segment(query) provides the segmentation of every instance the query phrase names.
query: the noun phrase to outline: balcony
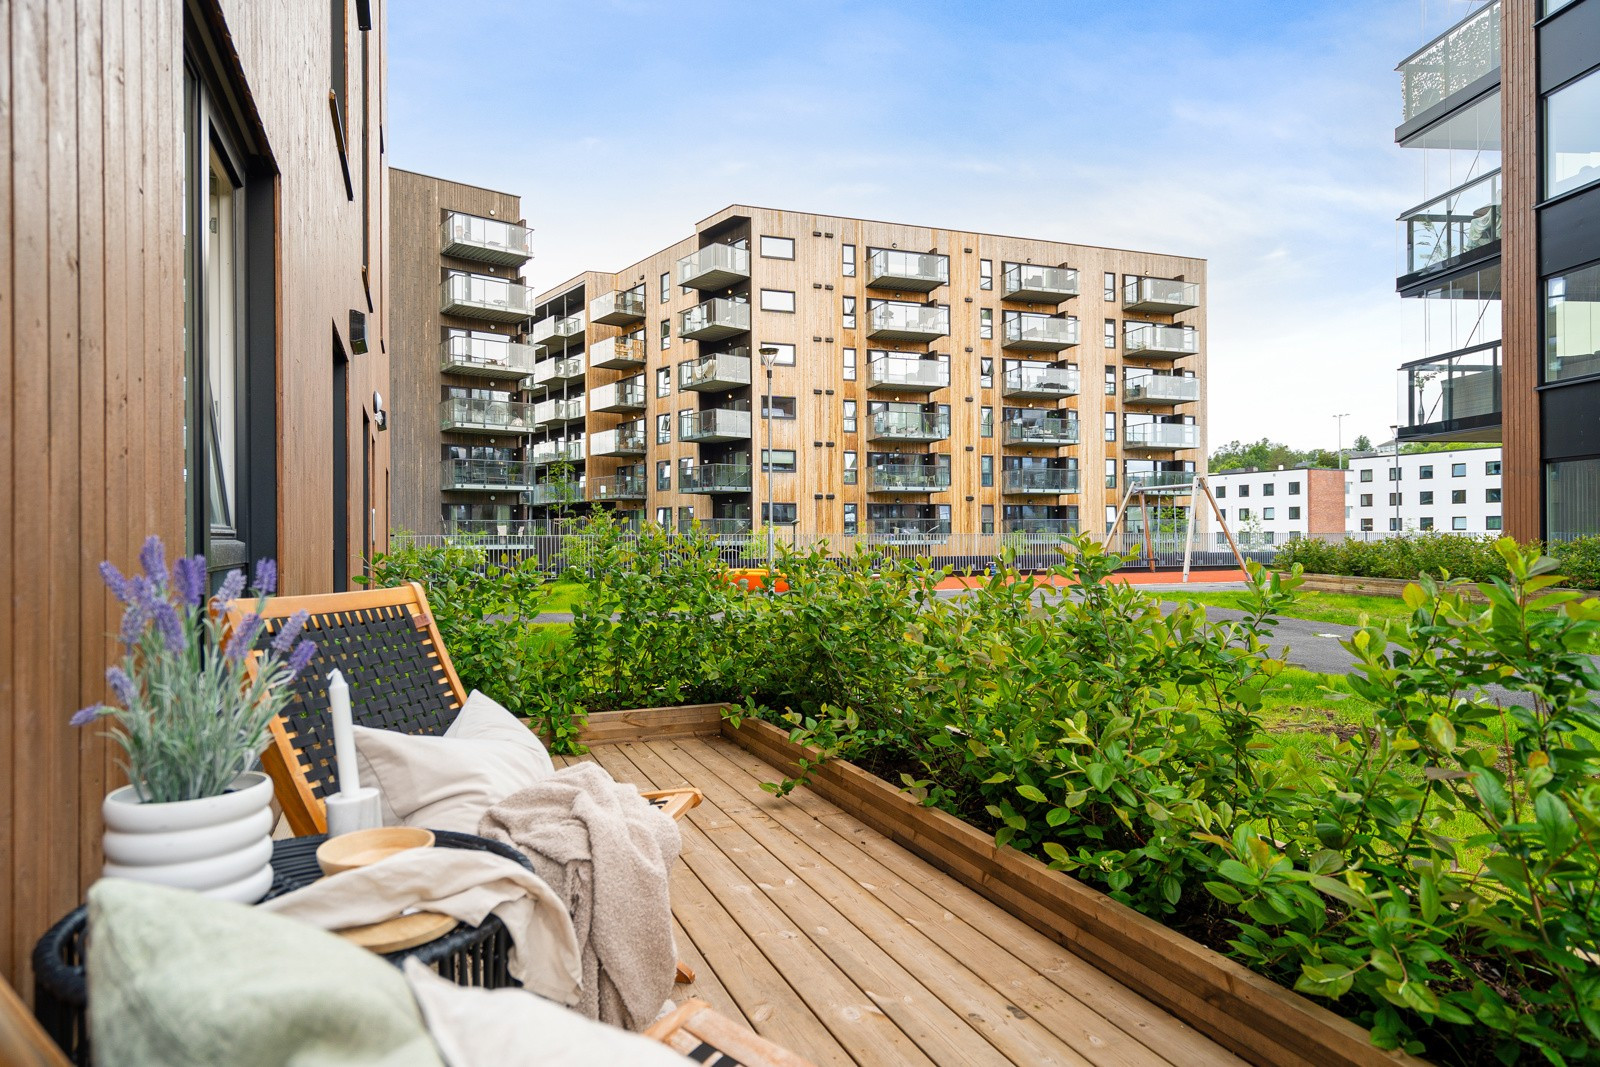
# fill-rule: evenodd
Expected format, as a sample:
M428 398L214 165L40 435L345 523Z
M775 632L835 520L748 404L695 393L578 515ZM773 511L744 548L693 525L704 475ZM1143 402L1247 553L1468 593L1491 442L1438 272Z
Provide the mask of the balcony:
M580 395L575 397L558 399L549 399L534 404L534 420L536 429L545 429L571 421L584 419L585 413L584 397Z
M1192 449L1197 447L1198 429L1195 424L1163 423L1137 423L1125 425L1124 449L1159 450Z
M866 524L866 532L875 544L938 544L947 542L951 535L951 521L928 518L909 518L905 519L869 519Z
M1002 492L1011 495L1041 495L1055 496L1079 492L1079 472L1076 468L1054 467L1005 468L1002 472Z
M1065 300L1079 295L1078 271L1071 268L1042 266L1027 264L1010 264L1005 268L1002 278L1002 299L1030 303L1043 303L1057 306Z
M747 303L721 298L715 298L680 313L680 337L702 341L717 340L750 331L750 307Z
M732 494L749 493L752 489L752 467L747 463L742 464L708 463L679 471L679 491L686 494Z
M1002 395L1006 397L1052 399L1077 395L1080 389L1080 370L1076 365L1062 366L1039 363L1025 363L1005 369L1002 381Z
M646 406L646 390L642 376L636 376L597 387L591 391L591 410L595 412L618 413L642 412Z
M582 353L558 359L544 359L534 364L529 387L534 389L554 387L585 380L585 362Z
M948 412L938 412L892 409L874 412L870 416L867 436L868 441L913 442L928 443L947 439L950 435L950 416Z
M872 288L911 292L927 292L949 283L949 256L933 253L921 253L884 249L870 250L866 263L866 285Z
M644 285L640 285L626 291L615 291L598 296L591 303L589 309L591 321L596 324L619 326L633 325L644 321L646 305Z
M1063 518L1009 518L1004 520L1002 528L1005 534L1030 540L1049 541L1071 538L1079 532L1077 522Z
M532 315L535 296L530 288L501 279L452 271L441 284L441 314L478 319L502 323L519 323Z
M1404 423L1397 433L1401 440L1499 441L1502 406L1501 343L1492 343L1411 364L1401 368L1401 386L1404 397Z
M467 259L507 267L519 267L531 257L531 231L526 227L500 220L490 219L459 212L450 212L445 217L442 228L442 255Z
M646 434L644 420L635 420L618 425L614 428L593 433L590 451L594 457L622 457L643 456L646 451Z
M642 368L646 362L645 341L641 334L607 337L594 342L589 349L589 361L592 366L605 369L626 370Z
M537 482L536 466L531 463L509 460L465 459L449 459L442 462L441 489L445 491L479 491L526 490Z
M530 331L529 338L531 344L553 350L562 348L569 343L579 343L584 339L584 314L580 312L568 316L546 318L534 323Z
M462 398L451 398L441 402L440 426L442 431L499 434L524 434L530 432L534 418L534 405L517 401Z
M720 353L681 363L679 367L679 386L681 390L708 392L723 391L750 385L752 381L752 361L748 356L732 353Z
M1199 307L1199 283L1149 277L1128 278L1124 286L1124 309L1128 311L1162 314L1173 314Z
M533 506L570 505L584 500L585 490L581 479L569 478L543 481L533 486L524 494L523 503Z
M1131 472L1126 476L1129 488L1137 490L1192 490L1196 473L1192 470L1157 470L1141 472Z
M647 493L645 476L637 470L627 471L620 470L613 475L597 477L589 479L589 498L594 501L637 500L645 498Z
M950 334L949 308L945 306L898 301L869 301L867 335L871 339L928 342Z
M586 443L584 435L580 433L565 439L537 442L530 447L529 461L539 465L546 465L558 463L576 463L584 460L586 453Z
M534 367L534 350L532 346L501 339L456 335L448 338L441 344L441 370L446 373L488 378L503 381L516 382L530 375Z
M680 413L679 437L681 441L699 443L711 443L746 440L750 440L752 436L751 411L726 408L708 408L700 410Z
M1079 420L1062 414L1041 412L1015 415L1002 421L1002 440L1005 445L1019 447L1056 447L1079 444Z
M1126 356L1173 359L1198 353L1198 332L1194 327L1131 322L1124 324L1123 349Z
M1501 64L1501 3L1494 2L1472 13L1402 62L1396 69L1401 74L1403 125L1447 100L1456 93L1473 85L1499 69Z
M1399 219L1403 234L1402 284L1409 284L1415 276L1448 269L1462 263L1476 251L1486 256L1498 250L1501 237L1502 193L1501 172L1496 170L1404 214Z
M916 462L908 463L869 463L867 470L867 492L872 493L900 493L925 494L949 490L951 483L951 469L948 462L933 464Z
M750 254L748 250L721 244L711 244L679 260L677 264L677 280L679 285L703 291L724 289L750 277Z
M948 360L882 352L870 356L867 371L867 389L903 392L929 392L950 386L950 369Z
M1127 380L1124 386L1124 405L1169 405L1198 402L1200 398L1200 383L1198 377L1168 374L1150 374Z
M1075 317L1057 317L1037 313L1005 312L1002 349L1023 351L1059 351L1079 343L1079 323Z
M749 518L731 517L733 518L711 518L699 520L700 531L721 540L738 538L751 534L753 530L753 521Z

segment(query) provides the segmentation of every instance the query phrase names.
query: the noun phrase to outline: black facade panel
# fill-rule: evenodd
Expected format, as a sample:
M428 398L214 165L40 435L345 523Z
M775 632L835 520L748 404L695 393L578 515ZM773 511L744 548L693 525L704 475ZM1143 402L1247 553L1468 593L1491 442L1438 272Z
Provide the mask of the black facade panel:
M1600 380L1544 389L1541 393L1541 429L1543 458L1545 462L1600 454Z
M1578 0L1538 29L1539 81L1541 94L1548 92L1600 63L1600 0Z
M1600 185L1587 191L1542 209L1538 213L1539 239L1539 273L1543 277L1600 259Z

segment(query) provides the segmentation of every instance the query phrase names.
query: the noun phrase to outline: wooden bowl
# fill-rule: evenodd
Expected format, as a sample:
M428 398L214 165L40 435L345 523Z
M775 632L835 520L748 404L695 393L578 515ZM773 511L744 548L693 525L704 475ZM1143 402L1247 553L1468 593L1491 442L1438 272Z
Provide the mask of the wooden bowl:
M404 850L431 847L435 840L433 832L424 828L402 827L386 827L356 831L331 838L321 844L316 851L316 857L324 875L333 875L373 864Z

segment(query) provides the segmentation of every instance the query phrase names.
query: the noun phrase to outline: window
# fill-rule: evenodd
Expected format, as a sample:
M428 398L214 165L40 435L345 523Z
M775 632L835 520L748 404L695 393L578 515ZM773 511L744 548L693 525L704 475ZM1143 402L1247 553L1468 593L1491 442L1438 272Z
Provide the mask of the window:
M664 304L669 302L671 294L670 272L664 272L660 275L659 282L659 302Z
M762 508L762 520L764 524L779 525L793 525L797 523L797 505L793 503L784 503L780 502L769 505L763 501Z
M1493 504L1502 502L1502 490L1499 488L1485 488L1485 502Z
M1431 491L1423 491L1419 493L1419 505L1424 506L1431 506L1434 502L1434 493Z
M1288 519L1292 521L1301 519L1301 508L1297 506L1290 506L1288 509Z
M794 291L764 289L760 290L760 309L766 311L784 313L794 313L796 308L796 300Z
M1227 515L1227 510L1219 507L1218 511L1220 518L1225 522ZM1219 533L1219 537L1221 536Z
M795 450L789 449L763 449L761 453L762 457L762 468L763 472L786 474L795 473L797 468L797 458Z
M1217 499L1226 499L1227 495L1227 485L1216 485L1214 494Z
M1465 477L1467 472L1465 463L1456 463L1452 465L1451 477Z
M1388 493L1388 505L1393 507L1402 505L1402 494L1395 492Z
M1429 531L1434 529L1434 519L1430 516L1424 516L1419 521L1419 528L1424 531Z
M1270 545L1275 543L1275 532L1270 530L1262 532L1265 543Z
M671 443L671 413L662 413L657 416L656 437L656 443L661 444Z
M980 309L979 335L980 339L993 339L993 309L985 308Z
M1275 483L1268 482L1262 485L1262 496L1275 496Z
M1502 472L1502 461L1487 461L1485 464L1485 474L1489 476L1499 476Z
M1110 396L1115 396L1117 391L1117 383L1116 368L1113 366L1106 366L1104 374L1104 394Z
M1359 481L1365 483L1369 483L1373 481L1373 471L1370 469L1362 469L1359 473Z
M1453 490L1451 493L1451 504L1465 504L1467 501L1467 494L1465 490Z
M1431 480L1434 476L1434 469L1432 465L1423 465L1419 467L1418 476L1420 480Z
M1503 521L1501 516L1495 515L1486 517L1485 524L1486 530L1497 531L1503 529Z
M657 507L655 511L655 520L656 524L664 529L670 527L672 511L670 507Z
M851 346L842 349L842 378L847 381L856 380L858 375L857 356L857 350Z
M843 534L848 535L856 535L858 531L858 506L854 503L844 503L843 508Z
M1104 440L1108 442L1113 442L1117 440L1117 431L1116 416L1115 412L1106 412L1104 416Z
M1391 517L1387 520L1388 526L1388 530L1392 532L1399 532L1401 529L1401 524L1399 519L1395 517Z
M1451 524L1452 531L1465 531L1468 527L1467 518L1463 516L1452 517Z
M1238 488L1238 497L1243 498L1248 498L1251 494L1251 487L1247 484L1241 484Z
M657 397L666 397L670 395L671 391L671 375L670 368L660 368L657 372L656 393Z
M785 419L796 419L796 399L792 396L769 396L763 395L761 402L761 412L763 418Z
M1240 522L1246 522L1250 519L1251 513L1250 508L1240 508L1238 511L1238 518Z
M791 238L762 235L759 244L760 256L764 258L791 260L795 259L795 241Z
M980 290L993 290L993 261L989 259L980 259Z
M1108 302L1112 302L1116 301L1117 291L1116 275L1112 272L1103 272L1103 299Z
M1374 529L1374 521L1369 518L1364 518L1360 520L1360 530L1363 532L1372 532Z
M1104 319L1103 342L1103 347L1108 350L1115 349L1117 341L1116 332L1116 323L1114 319Z
M982 406L980 410L979 429L980 437L987 438L994 437L994 409L990 406Z
M980 457L980 483L982 487L994 487L994 456L985 455Z
M661 491L670 491L672 486L671 461L663 460L657 462L656 477L656 490Z
M856 313L857 299L853 296L842 296L842 329L856 329Z
M1544 351L1544 377L1546 381L1558 381L1600 374L1600 263L1547 279L1545 283Z
M1271 521L1275 520L1275 507L1267 507L1262 509L1262 517L1264 521Z
M1548 462L1544 465L1546 541L1563 541L1594 532L1600 525L1600 459L1587 458Z
M858 484L858 456L855 450L847 450L842 452L843 462L842 484L849 485Z
M993 504L985 504L981 506L980 530L981 534L993 534L995 530L995 510Z
M853 278L856 274L856 246L852 244L842 244L841 249L841 271L843 276Z
M694 510L693 506L680 506L677 511L677 516L678 528L680 532L688 532L694 521Z
M1117 487L1117 469L1116 460L1108 458L1105 462L1105 488L1114 489Z
M846 433L857 433L857 400L844 400L842 404L842 431Z
M1397 467L1389 467L1387 475L1387 480L1397 482L1401 480L1401 468Z
M795 345L787 343L764 342L760 347L777 349L771 358L773 366L794 366L796 362L796 350ZM761 359L758 348L758 364Z
M1288 495L1295 496L1300 495L1301 491L1301 483L1298 481L1290 481L1288 484Z
M660 350L665 351L671 348L672 341L670 327L670 319L660 319L659 344Z
M1358 504L1362 507L1371 507L1373 502L1373 495L1369 493L1367 494L1360 494Z
M994 362L993 358L983 356L980 360L980 388L992 388L994 383L993 378Z
M1594 72L1566 85L1547 96L1544 103L1544 133L1545 149L1544 170L1545 198L1554 197L1600 180L1600 72Z

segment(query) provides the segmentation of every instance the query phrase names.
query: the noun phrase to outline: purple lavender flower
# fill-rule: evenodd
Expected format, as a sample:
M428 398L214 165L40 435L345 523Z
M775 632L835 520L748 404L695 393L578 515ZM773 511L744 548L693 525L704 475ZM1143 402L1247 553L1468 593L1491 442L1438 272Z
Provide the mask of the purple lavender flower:
M158 535L149 535L141 550L140 559L146 576L157 589L164 588L168 578L163 542Z
M84 708L75 713L70 720L70 726L81 727L90 724L109 710L104 705L96 704Z
M295 613L287 619L272 642L272 650L279 655L287 653L293 648L296 640L309 619L309 613L303 609Z
M131 708L137 696L136 688L132 680L120 666L113 665L107 669L106 674L107 683L116 697L123 702L124 706Z
M99 570L103 580L108 588L119 601L126 604L132 599L133 592L131 580L123 575L117 567L109 561L102 561Z
M217 599L224 605L238 599L244 589L245 576L242 570L235 569L226 576L217 595Z
M317 650L316 643L309 639L304 639L298 644L290 656L287 664L289 672L291 678L299 675L309 664Z
M193 557L181 557L174 565L174 583L180 596L185 603L191 606L202 604L206 589L206 578L205 559L203 555L197 555Z
M260 615L251 612L241 620L229 637L224 652L225 658L236 661L242 659L252 648L263 621Z
M177 610L169 602L161 601L156 604L152 613L157 629L160 633L168 651L175 656L183 653L187 647L187 637Z
M144 606L136 600L125 609L119 633L119 639L125 647L130 647L137 643L142 635L149 617L149 613Z
M257 561L253 588L259 593L264 595L276 592L277 580L277 567L275 561L269 558L264 558Z

